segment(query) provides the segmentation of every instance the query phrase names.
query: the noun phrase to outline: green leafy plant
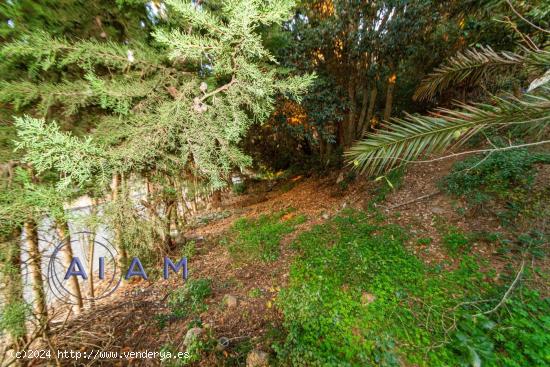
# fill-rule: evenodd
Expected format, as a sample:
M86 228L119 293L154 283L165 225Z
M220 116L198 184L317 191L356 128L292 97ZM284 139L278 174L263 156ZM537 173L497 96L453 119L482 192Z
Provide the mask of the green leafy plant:
M181 257L185 257L188 259L192 258L196 253L196 245L195 241L190 240L192 241L187 241L181 248L180 253Z
M209 279L189 279L182 288L179 288L170 294L167 304L170 314L164 314L156 315L157 323L160 329L165 327L168 322L178 319L184 319L204 311L208 307L203 301L212 294L212 281Z
M431 238L423 237L417 239L417 244L420 245L428 245L432 243L432 239Z
M443 179L442 186L447 192L458 196L475 196L478 192L503 198L511 195L510 191L516 188L530 189L536 173L535 165L541 163L550 164L550 154L544 153L533 153L524 148L510 151L504 151L470 157L454 164L451 173Z
M454 164L450 174L443 179L440 184L443 190L450 194L465 198L470 208L475 210L501 203L496 212L502 223L508 226L513 225L520 214L534 215L528 211L532 201L537 202L537 198L528 199L534 195L531 190L537 172L536 164L550 164L550 154L530 152L526 149L515 149L517 150L499 151L484 155L473 156Z
M375 197L373 198L372 203L383 201L391 192L398 189L402 186L404 178L405 170L403 169L396 169L387 173L386 175L377 177L374 181L379 182L375 189Z
M233 193L240 195L245 193L247 188L246 184L243 182L241 183L239 183L233 184L231 188Z
M289 283L280 293L276 303L283 313L286 336L273 346L282 365L340 366L363 366L368 365L399 366L405 364L424 366L458 366L495 365L518 366L527 361L536 364L544 360L549 344L548 338L540 333L548 322L543 310L548 310L548 302L525 297L524 310L518 309L510 314L504 307L487 314L479 311L493 307L493 299L500 299L504 291L501 285L487 281L487 276L494 276L484 263L482 272L477 261L470 256L463 256L457 269L443 272L439 266L428 266L405 248L406 234L401 228L390 225L373 225L366 214L349 211L300 235L293 245L300 254L291 267ZM537 336L532 340L527 339L527 332L519 337L500 337L499 333L517 333L509 329L511 324L528 323ZM522 343L529 343L524 352L520 351ZM535 313L524 311L532 307L539 310ZM462 237L454 243L463 244ZM536 355L531 356L532 351L537 350ZM515 350L513 355L506 350ZM540 329L534 326L541 323Z
M0 320L0 331L7 332L14 337L23 338L25 337L26 329L24 326L25 325L25 321L30 312L30 307L27 303L21 302L17 303L13 302L11 303L5 304L1 307Z
M455 227L451 227L443 237L442 240L443 245L445 246L451 255L455 255L459 253L463 252L468 249L468 245L470 244L470 240L467 235Z
M271 215L262 215L255 219L242 218L237 220L233 225L230 232L230 237L227 242L231 256L239 261L244 261L259 260L268 262L276 260L279 256L280 252L279 244L284 235L290 233L294 230L295 226L305 221L305 217L292 211L287 210Z
M256 298L261 297L262 293L262 290L259 288L253 288L248 292L248 296L251 298Z

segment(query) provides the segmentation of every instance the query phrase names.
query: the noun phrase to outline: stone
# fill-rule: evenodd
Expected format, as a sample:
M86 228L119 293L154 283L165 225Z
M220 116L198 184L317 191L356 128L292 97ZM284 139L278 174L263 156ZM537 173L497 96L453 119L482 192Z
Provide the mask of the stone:
M224 303L228 308L232 308L236 307L238 302L236 297L231 295L226 295L224 298Z
M246 361L246 367L268 367L269 365L269 355L265 352L258 350L252 350L248 355Z
M226 337L220 337L216 346L216 350L219 351L224 351L228 346L229 348L230 343L229 339Z
M194 340L201 336L203 332L203 329L198 327L193 327L187 331L186 335L184 339L183 345L186 346L190 345L192 342Z

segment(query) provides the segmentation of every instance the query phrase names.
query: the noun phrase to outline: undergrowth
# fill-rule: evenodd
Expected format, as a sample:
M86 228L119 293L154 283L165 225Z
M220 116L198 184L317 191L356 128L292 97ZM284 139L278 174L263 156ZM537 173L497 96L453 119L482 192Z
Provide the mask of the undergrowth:
M286 210L270 215L262 215L256 219L242 218L238 219L233 225L230 231L229 237L225 241L228 245L229 251L234 260L243 261L261 260L266 262L275 261L280 256L280 242L284 235L294 231L295 226L302 223L306 220L305 216L296 213L292 210Z
M181 319L185 319L191 316L199 314L204 311L207 307L204 300L212 294L212 281L209 279L189 279L182 288L178 288L168 296L167 307L170 313L166 314L156 315L156 317L159 328L163 328L169 322Z
M540 203L544 198L534 197L531 191L536 174L536 164L550 164L550 153L536 153L530 152L526 149L515 149L513 150L498 151L483 155L473 156L455 163L450 174L440 183L443 190L452 195L465 198L469 209L476 210L486 210L496 202L502 203L501 208L497 208L496 214L500 219L503 225L513 225L519 215L528 216L537 215L537 209L528 207L532 204Z
M305 366L397 366L408 365L431 366L540 366L550 364L550 301L539 297L537 292L519 286L503 305L490 312L500 300L511 282L509 275L499 279L486 263L481 265L472 257L463 255L459 267L452 271L443 271L441 267L426 265L403 246L407 234L399 227L391 225L372 225L365 214L350 211L299 236L294 245L299 254L291 269L289 284L279 295L277 303L284 316L285 337L273 346L282 365ZM457 243L463 245L462 237Z

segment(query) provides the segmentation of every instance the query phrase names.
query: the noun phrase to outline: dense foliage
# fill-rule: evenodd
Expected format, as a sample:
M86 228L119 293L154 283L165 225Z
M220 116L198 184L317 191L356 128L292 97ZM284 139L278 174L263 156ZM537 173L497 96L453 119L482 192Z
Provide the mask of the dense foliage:
M494 272L489 265L464 255L457 270L443 271L439 263L429 267L403 246L406 235L402 228L374 224L364 214L348 212L299 236L295 244L300 256L292 267L289 287L281 292L278 301L285 318L284 325L288 332L285 341L276 347L282 361L294 365L329 366L361 366L368 365L399 366L405 363L426 366L501 366L544 365L550 362L550 356L547 352L550 342L546 330L550 326L548 316L550 304L548 299L540 299L538 293L525 288L506 302L506 306L491 312L507 278L491 282Z
M492 194L500 197L504 197L517 187L525 190L529 190L533 183L536 170L535 165L541 163L550 164L550 156L546 153L532 153L525 149L512 150L497 152L480 156L474 156L458 162L453 166L453 170L444 180L445 189L450 193L461 196L466 196L470 199L475 200L478 192L482 191L488 194Z

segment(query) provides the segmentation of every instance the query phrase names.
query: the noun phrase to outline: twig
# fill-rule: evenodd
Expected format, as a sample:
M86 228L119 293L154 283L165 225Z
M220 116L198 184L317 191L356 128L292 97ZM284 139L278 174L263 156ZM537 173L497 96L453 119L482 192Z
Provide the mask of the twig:
M200 102L202 102L206 99L216 94L226 90L230 88L233 84L237 82L237 81L233 75L231 81L226 84L221 86L213 91L206 94L202 97L200 98Z
M510 0L506 0L506 1L514 13L521 19L536 29L543 32L548 33L550 34L550 31L540 27L534 24L519 13L513 6Z
M517 284L523 273L524 268L525 264L525 258L523 258L522 261L520 268L514 280L508 289L499 303L493 308L491 310L480 313L474 315L474 317L478 317L478 316L490 314L494 312L500 308L509 297L511 293Z
M57 356L57 352L54 349L51 343L50 338L51 337L47 336L45 338L48 345L50 349L55 360L56 366L57 367L61 367L61 364Z
M39 336L43 334L43 333L47 324L47 323L41 325L38 330L35 331L34 334L30 335L26 342L19 350L25 350L36 340L41 337ZM14 357L11 361L5 362L7 363L2 366L7 367L11 365L17 361L18 359Z

